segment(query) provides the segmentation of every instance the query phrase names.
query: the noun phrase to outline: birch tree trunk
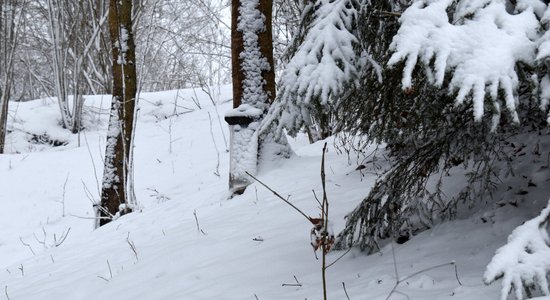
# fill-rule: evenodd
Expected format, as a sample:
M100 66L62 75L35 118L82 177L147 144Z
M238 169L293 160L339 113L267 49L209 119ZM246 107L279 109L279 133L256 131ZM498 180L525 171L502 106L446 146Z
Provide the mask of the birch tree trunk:
M99 226L104 225L119 216L132 211L132 207L134 203L133 192L129 190L131 174L131 155L137 78L136 74L135 47L132 29L132 0L110 0L108 21L111 41L113 65L112 69L113 77L113 93L104 164L104 172L102 189L101 202L98 208Z

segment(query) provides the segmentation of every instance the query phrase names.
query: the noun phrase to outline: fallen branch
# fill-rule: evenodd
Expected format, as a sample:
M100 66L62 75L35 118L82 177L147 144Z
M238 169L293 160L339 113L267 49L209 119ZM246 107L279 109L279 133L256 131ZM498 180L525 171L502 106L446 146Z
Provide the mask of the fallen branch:
M302 284L300 283L295 275L293 275L294 278L296 282L295 284L291 283L290 284L284 283L282 285L283 287L287 286L302 287Z

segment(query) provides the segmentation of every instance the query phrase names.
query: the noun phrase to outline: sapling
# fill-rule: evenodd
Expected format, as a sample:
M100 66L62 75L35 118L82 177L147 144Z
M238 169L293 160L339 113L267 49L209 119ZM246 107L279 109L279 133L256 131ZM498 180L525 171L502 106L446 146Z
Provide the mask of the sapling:
M325 142L323 149L323 153L321 163L321 180L323 191L323 196L321 202L317 197L314 191L313 192L315 199L319 204L320 213L319 217L315 218L310 217L297 207L261 181L249 173L245 173L270 191L277 197L290 206L310 222L314 226L311 230L311 244L315 252L320 249L322 256L322 264L321 268L323 287L323 299L327 300L327 289L326 272L327 268L333 265L334 263L327 265L326 260L326 256L334 244L334 234L329 229L328 209L329 205L326 189L325 162L325 156L327 145ZM340 256L335 262L341 258Z

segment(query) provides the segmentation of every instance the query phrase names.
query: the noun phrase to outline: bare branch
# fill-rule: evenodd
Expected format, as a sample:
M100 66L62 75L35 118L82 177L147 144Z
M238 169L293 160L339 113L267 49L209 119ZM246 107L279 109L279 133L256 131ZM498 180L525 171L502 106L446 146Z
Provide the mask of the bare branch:
M264 183L251 174L247 171L245 171L245 173L263 186L270 191L277 197L286 203L299 213L305 218L309 221L311 222L311 218L309 217L302 211L293 204L279 194Z

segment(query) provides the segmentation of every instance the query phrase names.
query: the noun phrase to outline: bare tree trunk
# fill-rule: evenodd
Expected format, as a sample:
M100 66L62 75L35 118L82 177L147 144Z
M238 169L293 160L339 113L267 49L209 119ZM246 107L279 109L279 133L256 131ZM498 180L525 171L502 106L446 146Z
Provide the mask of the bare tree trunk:
M105 29L104 25L107 18L107 11L102 11L104 2L80 1L47 0L47 19L51 42L53 46L52 57L52 65L54 81L54 93L57 97L64 127L70 130L74 133L78 133L81 129L81 117L84 98L81 96L88 92L95 93L98 83L92 80L90 74L95 75L99 80L108 77L97 71L95 63L101 64L101 60L96 59L102 48L99 42L102 34ZM69 98L72 92L72 99Z
M7 118L8 114L9 94L9 90L3 89L0 92L1 96L0 97L0 154L4 153L5 149L5 140L7 132Z
M132 0L110 0L109 13L109 29L111 38L113 65L112 69L113 77L113 93L105 159L105 165L100 208L98 208L99 226L103 225L109 222L115 217L132 211L132 191L127 190L131 170L131 153L137 78L136 74L135 47L132 31Z
M0 153L4 153L5 144L5 140L7 132L7 122L9 102L12 90L13 76L13 68L15 57L15 53L18 43L19 31L22 25L22 16L26 5L26 1L19 2L12 0L0 0Z

